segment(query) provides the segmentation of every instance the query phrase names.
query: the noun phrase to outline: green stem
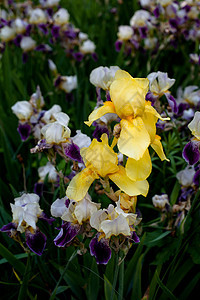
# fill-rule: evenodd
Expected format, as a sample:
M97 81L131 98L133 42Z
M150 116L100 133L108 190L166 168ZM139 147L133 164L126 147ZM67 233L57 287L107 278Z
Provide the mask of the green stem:
M120 265L119 268L119 283L118 294L119 292L118 300L122 300L123 298L124 282L124 260L123 260Z
M115 260L115 269L113 281L112 290L110 300L113 300L114 299L115 291L116 286L118 277L119 268L118 259L119 261L118 253L116 253Z

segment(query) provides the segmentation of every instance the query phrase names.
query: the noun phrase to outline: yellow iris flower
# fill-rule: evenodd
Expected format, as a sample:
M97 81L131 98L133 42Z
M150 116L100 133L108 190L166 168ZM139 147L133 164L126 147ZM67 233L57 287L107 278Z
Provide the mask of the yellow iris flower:
M128 157L126 168L127 174L132 180L144 180L150 175L152 167L148 149L150 144L162 160L166 159L159 136L156 135L156 123L158 118L163 119L151 105L150 101L145 101L145 97L147 93L149 85L149 80L146 78L134 78L128 73L122 70L118 70L110 87L110 91L111 101L106 101L104 105L94 110L89 116L89 120L85 122L89 127L96 120L107 113L115 113L120 117L121 121L120 120L121 131L117 143L120 152Z
M147 180L135 181L131 180L127 175L124 167L118 165L118 160L117 155L112 148L108 145L108 138L106 134L103 134L101 138L102 142L99 142L94 138L91 144L88 148L82 148L80 152L86 167L78 174L73 178L68 187L66 193L67 197L72 200L79 201L84 198L90 186L94 180L103 177L103 178L107 177L113 181L119 188L127 194L131 196L142 195L146 196L148 192L149 186Z

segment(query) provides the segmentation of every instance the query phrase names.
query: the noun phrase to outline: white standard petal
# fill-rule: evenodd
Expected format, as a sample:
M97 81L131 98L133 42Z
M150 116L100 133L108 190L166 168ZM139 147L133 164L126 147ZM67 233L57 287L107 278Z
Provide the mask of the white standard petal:
M121 214L118 217L113 220L106 220L101 223L101 227L100 228L105 234L105 238L109 238L113 235L118 236L119 234L123 234L125 236L130 236L130 228L128 223L125 217Z
M100 208L100 204L92 202L88 197L85 197L85 198L77 203L74 211L74 215L76 218L79 224L83 224L81 223L83 222L90 219L91 216Z
M57 199L55 200L51 206L51 215L55 217L62 217L62 216L65 212L67 209L66 205L65 205L67 198L68 197L63 197L65 198Z
M58 144L63 142L67 139L63 138L63 126L56 122L52 123L50 123L44 126L41 130L41 132L46 140L46 142L50 144L53 143Z
M188 125L188 127L194 136L198 139L200 139L200 112L195 112L194 118L193 119Z
M87 41L84 41L82 45L80 47L80 51L84 54L94 53L96 47L94 43L90 40L85 40Z
M61 110L62 110L60 106L55 104L55 105L52 106L52 108L45 112L43 117L42 118L43 121L47 123L49 123L51 119L55 113L61 112Z
M132 37L133 33L133 30L131 26L124 25L120 25L122 26L119 26L117 36L118 34L118 38L121 40L125 40L124 41L128 40Z
M91 143L91 138L87 136L88 135L82 133L81 130L76 130L76 135L70 139L74 142L72 143L76 144L81 150L84 147L89 147Z
M120 204L120 199L117 203L117 207L116 205L115 210L116 211L118 215L122 215L125 219L126 218L127 221L129 225L132 225L136 223L137 215L132 213L126 213L121 209Z
M59 124L67 128L68 126L69 120L70 120L69 116L65 113L61 112L57 112L53 114L53 116Z
M68 23L70 16L67 10L68 9L61 8L54 14L53 19L55 23L55 24L59 25L63 25Z
M21 49L25 52L32 50L36 47L36 41L31 38L32 37L24 36L21 41L20 44Z
M77 77L76 75L74 76L61 76L61 83L59 84L59 88L63 90L67 93L69 93L73 90L77 88Z
M94 86L99 87L105 90L108 90L110 86L114 79L116 71L120 69L118 66L111 66L110 68L101 66L96 68L91 72L90 77L90 81Z
M95 230L100 231L101 225L102 222L107 219L108 215L105 209L101 209L99 210L94 213L93 214L90 219L90 223L91 227L97 229Z
M25 101L19 101L14 104L11 108L13 113L17 116L19 120L28 120L31 116L33 112L33 110L32 106L29 102L24 100Z
M195 174L195 171L193 166L188 166L183 170L182 170L176 174L176 177L181 185L187 187L191 186L193 182L193 178Z
M40 178L40 180L44 181L46 176L48 175L48 181L52 182L56 182L57 180L58 175L57 174L55 167L49 162L44 166L42 166L38 168L38 174Z
M24 206L25 204L34 203L39 203L39 201L40 197L36 194L32 193L25 193L20 197L18 197L14 199L15 203L15 205L20 206Z

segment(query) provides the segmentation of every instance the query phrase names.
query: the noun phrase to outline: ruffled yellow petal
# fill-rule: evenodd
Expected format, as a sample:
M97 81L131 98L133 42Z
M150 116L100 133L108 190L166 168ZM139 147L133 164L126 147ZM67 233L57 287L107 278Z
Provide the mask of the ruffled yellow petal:
M66 193L67 197L71 200L78 201L82 200L85 196L90 186L94 180L99 178L97 174L90 169L89 168L85 168L72 179L66 191Z
M167 159L164 153L164 151L160 140L161 138L161 137L157 135L156 134L155 139L151 145L151 146L157 154L162 161L165 160L169 161L169 159Z
M108 113L116 113L113 103L110 101L108 101L104 103L104 105L98 108L93 111L92 112L89 116L87 121L84 122L86 125L91 126L92 123L96 120Z
M91 144L88 148L82 148L80 152L86 165L86 167L90 166L93 170L97 172L101 177L105 177L108 173L113 173L118 170L118 165L117 167L118 160L117 155L113 150L108 144L108 138L107 134L103 134L101 138L102 142L99 142L95 139L94 138Z
M129 116L133 116L134 117L142 115L145 107L145 97L148 90L149 81L145 78L137 78L135 79L126 72L119 69L116 73L115 78L113 82L110 87L110 93L111 99L114 104L116 112L121 119L125 118Z
M148 192L149 186L147 180L139 181L132 181L127 175L124 167L120 166L119 165L119 170L113 174L110 174L108 175L111 180L123 191L130 196L136 196L141 194L142 195L146 196Z
M128 158L126 165L126 173L129 178L134 181L137 181L144 180L150 175L152 168L151 157L150 157L148 149L147 149L144 154L142 158L138 160L132 159L133 158Z
M148 132L142 119L142 118L138 117L130 121L128 120L121 120L120 125L121 123L121 131L120 136L118 140L118 145L119 151L123 154L127 155L127 156L135 159L138 160L144 155L144 153L147 149L150 143L150 136Z

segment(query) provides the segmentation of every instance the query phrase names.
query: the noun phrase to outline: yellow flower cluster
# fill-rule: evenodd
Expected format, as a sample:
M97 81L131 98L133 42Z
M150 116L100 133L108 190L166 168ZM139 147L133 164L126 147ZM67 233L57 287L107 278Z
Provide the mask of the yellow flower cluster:
M140 194L146 196L148 192L149 186L146 178L151 174L152 166L148 148L150 145L157 153L161 160L167 160L160 141L160 137L156 133L156 123L158 118L163 119L152 106L150 102L145 100L149 85L149 80L146 78L132 78L126 71L118 70L112 83L109 90L111 101L107 101L100 107L96 109L89 115L89 119L86 123L89 127L96 120L108 113L112 113L117 114L120 119L118 136L113 138L112 146L109 147L107 135L103 134L99 143L95 138L89 147L81 149L81 155L85 164L86 168L74 177L67 188L66 194L68 198L77 201L83 199L93 181L100 178L109 179L115 183L123 192L132 197ZM117 144L120 152L127 157L127 159L125 167L118 165L118 160L117 155L112 148Z

